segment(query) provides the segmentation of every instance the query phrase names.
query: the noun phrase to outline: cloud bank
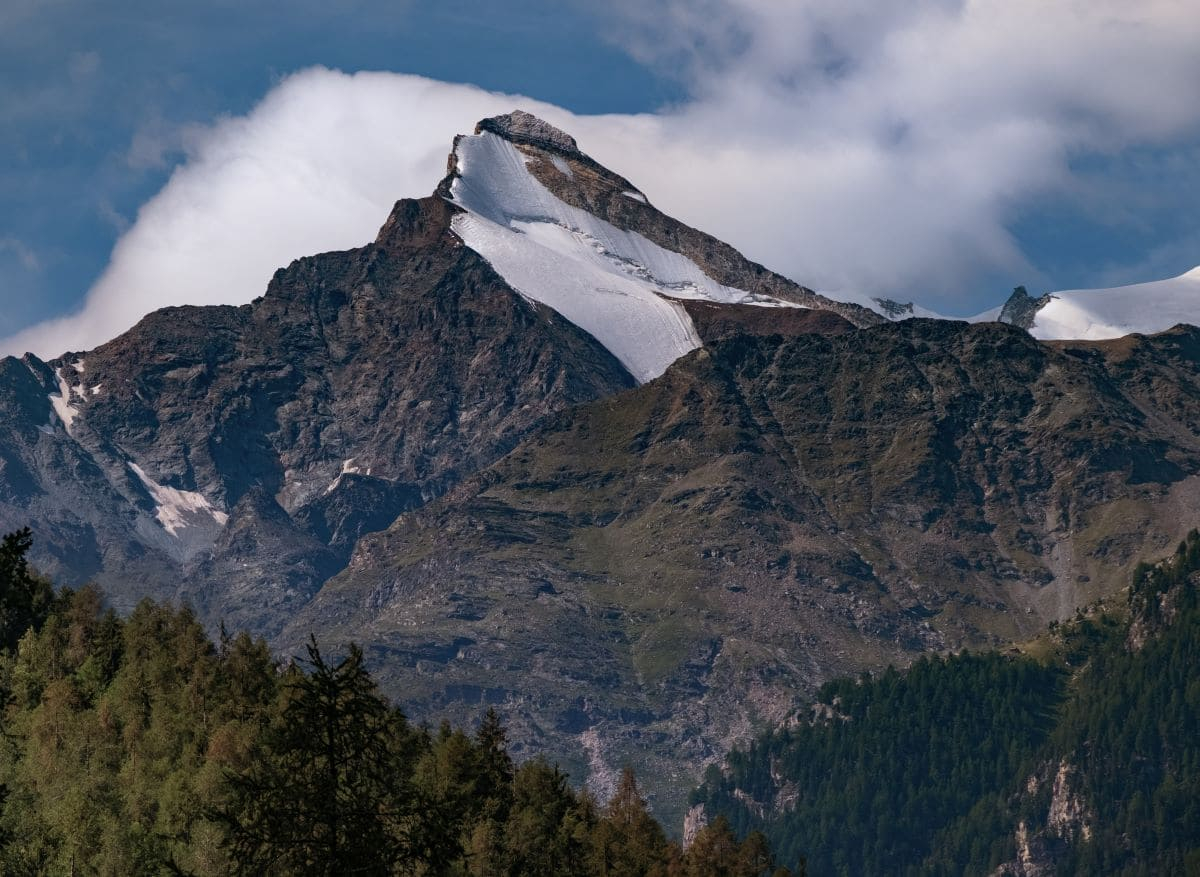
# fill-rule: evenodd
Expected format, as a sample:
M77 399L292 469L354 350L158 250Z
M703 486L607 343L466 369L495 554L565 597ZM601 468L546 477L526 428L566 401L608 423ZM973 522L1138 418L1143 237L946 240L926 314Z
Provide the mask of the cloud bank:
M187 132L186 159L122 237L80 312L0 341L0 352L32 351L44 356L90 347L123 331L153 308L174 304L244 303L261 294L275 269L302 255L360 245L371 239L398 197L427 195L441 176L453 134L471 130L477 119L521 106L570 131L593 157L634 181L659 208L736 245L749 256L810 286L918 299L952 312L973 305L971 284L990 271L1036 273L1009 231L1014 215L1038 199L1088 199L1071 164L1082 155L1117 155L1130 148L1193 149L1200 130L1200 23L1192 1L916 0L906 3L751 0L633 0L619 3L611 36L644 62L682 76L691 98L652 116L578 116L531 99L396 74L306 70L284 79L251 113Z

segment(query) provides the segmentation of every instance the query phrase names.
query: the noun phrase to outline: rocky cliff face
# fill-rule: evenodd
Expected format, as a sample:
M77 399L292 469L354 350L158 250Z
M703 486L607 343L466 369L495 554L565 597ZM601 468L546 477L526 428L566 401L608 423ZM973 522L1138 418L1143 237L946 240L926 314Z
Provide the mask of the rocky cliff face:
M507 456L437 502L400 517L388 531L361 540L347 571L331 581L284 635L295 644L321 626L333 640L353 635L372 644L391 690L402 693L418 714L469 714L485 701L504 708L517 735L570 760L583 733L599 730L610 764L637 758L655 791L669 788L683 766L711 761L756 724L779 723L805 693L830 676L906 661L926 650L997 644L1028 637L1049 621L1122 586L1137 559L1162 553L1195 519L1200 440L1192 399L1200 379L1197 330L1112 344L1048 348L1012 326L913 321L830 335L731 339L679 361L662 378L636 390L559 414Z
M998 318L1000 322L1008 323L1027 330L1033 327L1038 311L1044 307L1052 300L1052 295L1046 294L1035 298L1028 295L1024 286L1015 288L1009 298L1002 307Z
M40 565L65 583L96 577L121 607L146 594L190 598L208 618L270 634L335 571L340 570L361 534L385 528L401 510L417 506L504 453L550 412L630 386L633 379L597 341L548 309L522 298L447 229L451 208L439 199L400 202L374 243L358 250L303 259L277 273L263 298L243 308L180 308L154 313L125 335L99 349L50 362L5 360L1 374L5 415L3 526L35 525Z
M1039 827L1032 827L1023 820L1019 821L1014 834L1016 853L1015 858L998 866L990 877L1048 877L1055 874L1068 848L1091 839L1095 815L1078 792L1079 778L1077 769L1063 758L1056 768L1052 763L1044 764L1027 779L1024 794L1027 799L1034 799L1043 785L1050 789L1050 802L1043 819L1039 818Z
M455 219L470 212L452 199L461 156L450 158L451 173L431 198L399 201L375 241L359 249L301 259L277 273L263 297L246 307L173 308L153 313L121 337L91 352L71 353L45 364L34 357L0 361L0 527L34 526L37 564L64 584L96 579L122 609L146 595L190 600L205 618L272 635L345 563L362 534L385 529L401 511L418 507L502 456L552 412L633 386L636 378L596 337L510 283L454 229ZM533 165L563 155L598 180L620 180L584 155L569 136L525 113L483 121L479 129L524 152ZM739 330L774 331L762 308L723 302L663 303L690 346ZM850 324L830 313L792 308L780 324L789 330L841 331ZM641 219L690 239L700 235L641 203ZM511 193L487 174L475 177L475 195L494 202ZM637 281L646 268L628 259L612 269ZM702 337L684 308L704 304ZM796 292L801 287L776 277L771 289ZM700 270L675 252L669 255L694 275ZM550 266L552 278L570 275L570 265ZM666 350L651 354L664 363L675 355ZM746 294L766 300L765 286ZM741 259L722 244L725 259Z

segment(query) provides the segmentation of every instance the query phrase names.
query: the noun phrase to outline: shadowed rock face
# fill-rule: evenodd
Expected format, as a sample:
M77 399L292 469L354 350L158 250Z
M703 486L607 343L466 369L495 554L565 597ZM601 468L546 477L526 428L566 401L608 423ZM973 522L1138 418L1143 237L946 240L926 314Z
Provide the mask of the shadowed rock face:
M638 765L663 808L682 801L698 765L716 757L754 725L781 722L804 694L832 675L906 662L928 650L1001 644L1033 635L1048 622L1122 586L1136 560L1159 555L1200 519L1200 335L1195 329L1107 344L1045 346L1010 326L920 320L836 333L727 338L676 363L660 380L612 398L562 412L500 460L440 499L360 542L347 572L330 582L284 634L295 645L321 625L332 642L353 636L375 648L387 689L402 694L414 715L471 717L483 700L502 705L519 743L536 743L581 773L601 778L628 760ZM440 662L418 657L420 649L470 640Z
M855 331L854 324L831 311L805 308L766 308L749 305L724 305L698 301L684 301L683 305L691 318L701 339L708 345L740 335L768 336L773 335L792 336L808 334L838 335Z
M207 618L270 633L344 563L359 535L386 527L400 511L420 504L501 455L550 412L630 386L631 377L595 340L549 311L520 297L448 231L450 208L438 199L400 202L376 242L358 250L301 259L275 275L264 297L243 308L175 308L154 313L125 335L94 351L45 363L5 360L4 502L0 514L3 526L36 525L38 563L66 583L96 576L121 607L147 594L190 598ZM168 533L155 518L159 503L129 464L137 465L154 482L230 517L215 539L179 550L189 532ZM68 375L74 417L68 434L47 397L60 389L58 375Z
M170 308L151 314L127 333L97 349L44 363L32 357L0 363L0 527L34 526L36 562L64 584L97 579L121 609L146 595L190 600L205 619L272 635L345 563L362 535L386 528L400 512L418 507L500 457L551 413L631 387L635 381L602 345L558 313L519 294L450 229L459 208L445 200L449 177L431 198L399 201L374 242L359 249L301 259L276 274L263 297L244 307ZM564 133L520 111L480 123L532 152L551 149L597 168ZM702 319L713 337L767 328L756 308L707 309ZM770 331L841 330L840 318L806 311L781 317Z

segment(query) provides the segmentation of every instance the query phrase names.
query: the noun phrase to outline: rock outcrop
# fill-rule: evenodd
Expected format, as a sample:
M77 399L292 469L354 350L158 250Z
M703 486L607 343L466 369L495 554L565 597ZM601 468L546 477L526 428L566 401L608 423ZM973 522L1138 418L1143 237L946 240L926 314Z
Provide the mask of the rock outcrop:
M1004 322L1028 330L1033 327L1037 313L1051 301L1053 296L1046 294L1035 298L1030 296L1023 285L1015 288L1009 298L1003 306L998 318L1000 322Z

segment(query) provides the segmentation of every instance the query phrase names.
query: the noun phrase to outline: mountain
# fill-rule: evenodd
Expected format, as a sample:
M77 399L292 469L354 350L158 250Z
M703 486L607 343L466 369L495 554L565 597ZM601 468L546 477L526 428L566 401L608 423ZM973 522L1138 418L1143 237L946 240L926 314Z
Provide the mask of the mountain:
M127 334L95 350L43 363L31 356L1 362L0 523L10 528L29 523L37 534L36 564L63 583L95 578L122 609L148 594L190 599L206 618L270 634L336 571L361 533L386 527L401 510L421 503L502 454L551 411L634 385L632 375L592 337L548 308L521 296L448 229L453 209L438 197L399 203L375 242L358 250L299 260L276 274L264 297L242 308L178 308L153 313Z
M1200 534L1193 530L1169 558L1136 568L1128 592L1091 608L1014 650L924 658L903 673L890 669L869 678L835 680L823 686L815 701L787 724L735 753L694 792L691 826L722 815L740 831L764 829L782 859L807 858L810 872L828 874L991 875L995 877L1047 877L1052 874L1191 874L1200 862L1200 748L1196 732L1200 719L1200 688L1193 679L1200 637Z
M1020 325L1036 337L1047 340L1070 339L1110 339L1134 333L1151 333L1164 330L1178 323L1200 323L1200 266L1175 278L1108 289L1069 290L1050 293L1033 300L1019 289L1004 307L999 319Z
M1056 291L1033 297L1022 287L1018 287L1003 305L966 318L969 322L1006 322L1028 330L1034 337L1044 340L1095 340L1112 339L1135 333L1150 334L1167 330L1180 323L1200 324L1200 266L1177 277L1121 287ZM869 309L881 317L893 321L914 318L953 319L915 304L850 292L826 292L828 296Z
M901 302L887 297L871 296L866 294L845 290L834 292L824 292L827 296L848 304L856 304L873 312L882 318L891 321L899 321L914 318L937 319L956 319L931 310L911 301ZM973 322L996 321L999 309L969 320Z
M1051 347L1010 325L911 320L833 334L731 338L679 360L660 378L632 391L559 413L502 459L437 501L401 516L388 530L360 540L347 571L332 579L289 626L283 639L297 647L314 628L334 642L352 636L367 644L385 684L420 713L467 716L487 702L503 709L521 739L566 754L586 748L591 760L570 764L573 773L587 772L600 789L625 760L635 762L658 797L756 726L776 724L828 677L909 662L925 652L998 645L1032 636L1047 623L1121 587L1137 561L1160 553L1195 520L1200 448L1200 330L1185 328L1156 336Z
M519 110L455 139L446 175L429 198L399 200L374 243L299 260L276 274L263 297L243 307L167 308L95 351L0 361L0 528L34 527L37 565L65 584L95 579L122 611L146 596L190 601L205 624L253 631L295 654L314 633L324 645L360 641L383 686L417 719L439 716L466 724L492 703L511 726L514 752L548 751L603 793L626 761L636 764L661 807L737 741L782 718L826 679L942 650L1010 642L1117 588L1138 560L1159 554L1195 520L1200 446L1200 330L1185 327L1113 341L1043 344L1013 325L916 319L894 322L861 305L833 301L747 260L729 246L660 213L639 188L586 156L570 136Z
M147 595L190 600L206 619L273 635L346 561L362 533L385 529L402 510L421 505L499 457L552 412L633 386L660 374L672 360L711 339L742 331L842 331L877 319L866 310L833 303L745 259L728 246L661 214L629 183L582 154L569 136L520 111L481 122L477 134L456 139L447 176L431 197L399 201L375 241L359 249L301 259L277 273L263 297L244 307L174 308L153 313L125 334L97 349L44 362L31 355L0 360L0 527L34 526L37 564L64 584L96 579L122 610Z
M773 309L818 308L837 313L859 326L880 322L870 310L824 298L747 260L726 244L681 224L656 210L633 184L602 167L579 151L573 138L525 112L517 111L481 122L473 136L456 138L448 175L438 191L463 211L455 216L450 227L471 248L478 252L516 289L532 299L548 305L601 341L640 382L659 376L674 360L703 344L686 307L687 302L765 307Z

